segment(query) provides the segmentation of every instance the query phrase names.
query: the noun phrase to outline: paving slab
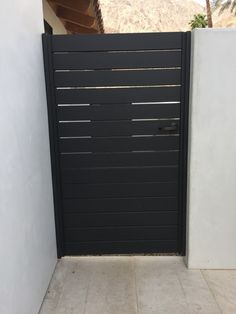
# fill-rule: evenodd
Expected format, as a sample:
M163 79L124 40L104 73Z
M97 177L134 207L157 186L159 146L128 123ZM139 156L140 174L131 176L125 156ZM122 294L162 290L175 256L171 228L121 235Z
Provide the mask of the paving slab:
M182 257L172 256L105 256L89 257L70 257L62 258L58 263L53 277L41 308L40 314L164 314L194 314L198 313L205 314L236 314L236 271L212 271L188 270L185 266Z
M209 287L213 294L222 311L222 313L227 314L235 314L236 312L236 270L202 270L203 275L205 279L208 283Z

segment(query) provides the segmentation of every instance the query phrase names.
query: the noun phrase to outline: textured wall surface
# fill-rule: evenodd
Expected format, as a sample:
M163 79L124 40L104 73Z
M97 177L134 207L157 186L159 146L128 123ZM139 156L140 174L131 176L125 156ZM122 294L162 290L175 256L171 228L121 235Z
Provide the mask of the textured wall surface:
M39 309L57 260L56 253L50 162L47 115L42 51L41 34L44 30L43 26L42 1L4 1L4 5L0 12L0 20L3 26L1 30L0 83L0 144L1 149L0 178L0 296L0 314L36 314Z
M187 263L190 268L214 268L225 269L236 268L236 158L236 129L235 125L236 107L236 98L235 94L236 80L236 30L194 30L192 40L192 71L191 94L190 98L191 106L190 135L189 191L188 234L188 246Z

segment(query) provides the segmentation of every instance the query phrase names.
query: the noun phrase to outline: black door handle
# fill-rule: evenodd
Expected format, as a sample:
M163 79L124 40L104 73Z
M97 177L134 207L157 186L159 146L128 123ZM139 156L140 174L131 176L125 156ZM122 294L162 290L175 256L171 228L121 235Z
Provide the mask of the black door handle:
M176 123L172 123L170 126L160 127L159 128L160 131L164 131L168 132L173 131L177 131L177 124Z

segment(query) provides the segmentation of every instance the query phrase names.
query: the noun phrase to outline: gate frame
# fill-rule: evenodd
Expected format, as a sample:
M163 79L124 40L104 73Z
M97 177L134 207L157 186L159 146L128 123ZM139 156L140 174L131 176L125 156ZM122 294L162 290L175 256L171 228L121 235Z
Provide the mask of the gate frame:
M47 101L48 120L50 143L51 161L52 179L54 207L57 252L57 257L61 259L64 255L63 211L62 206L63 205L62 192L60 173L59 143L57 116L57 111L54 86L54 79L52 55L52 35L48 34L42 34L43 51ZM179 208L179 216L178 220L181 227L178 235L179 249L177 253L184 256L186 253L186 218L187 196L188 146L188 134L189 112L189 98L190 76L191 41L191 31L186 32L182 32L182 55L181 74L180 125L179 164L178 188L179 196L179 200L178 204Z
M179 222L182 226L182 229L179 236L179 242L180 246L179 251L182 256L186 256L186 234L187 212L187 195L188 159L188 149L189 111L189 99L190 77L191 55L191 31L187 31L189 32L182 33L183 48L182 53L182 62L181 85L181 103L180 110L181 108L180 117L180 140L179 179L179 209L182 208L179 212L180 213Z
M57 113L54 86L54 75L53 71L52 50L52 44L51 40L53 35L48 34L44 33L42 36L43 49L44 59L44 65L46 88L48 118L49 134L50 142L51 162L53 194L54 204L55 227L56 235L57 255L58 259L64 256L64 239L63 228L62 191L60 173L59 143L57 119L56 120Z

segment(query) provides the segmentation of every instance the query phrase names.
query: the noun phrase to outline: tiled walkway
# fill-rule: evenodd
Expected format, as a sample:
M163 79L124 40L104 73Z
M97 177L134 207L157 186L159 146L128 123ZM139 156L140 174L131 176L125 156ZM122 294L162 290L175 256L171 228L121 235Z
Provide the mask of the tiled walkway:
M52 281L44 301L40 314L135 314L150 314L154 313L169 314L185 314L200 313L209 314L213 313L236 314L236 271L214 271L186 270L181 257L135 256L126 257L119 256L117 257L89 257L63 258L58 264Z

